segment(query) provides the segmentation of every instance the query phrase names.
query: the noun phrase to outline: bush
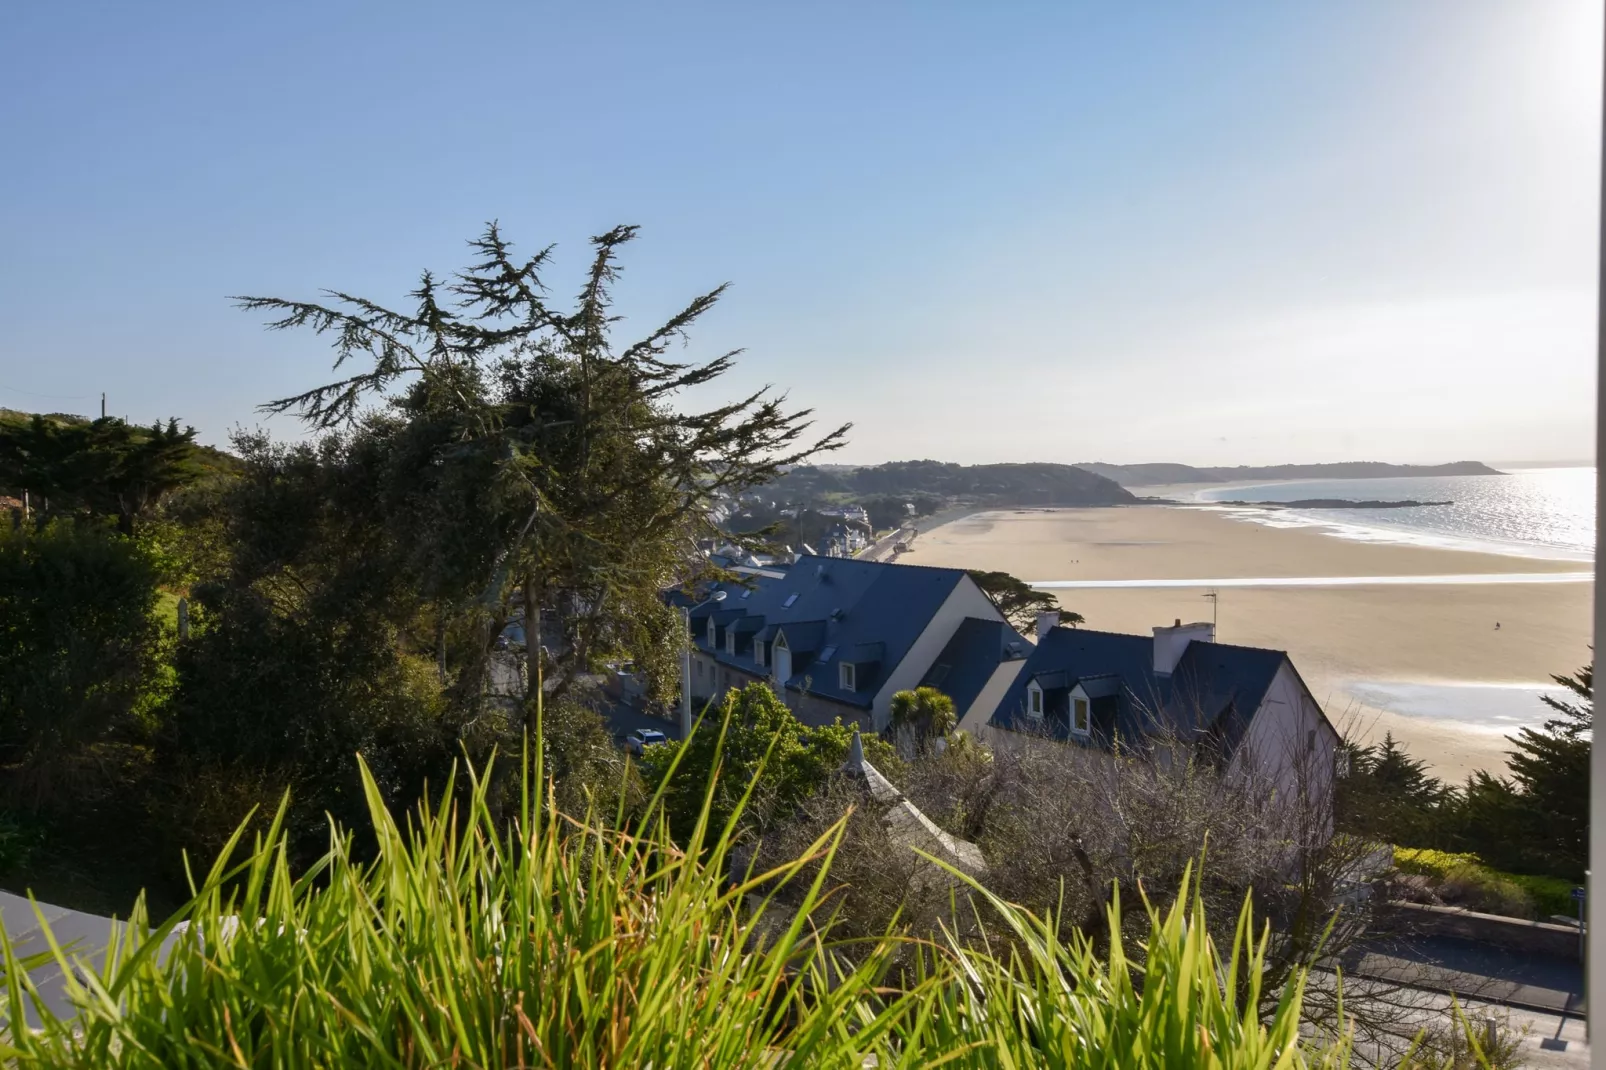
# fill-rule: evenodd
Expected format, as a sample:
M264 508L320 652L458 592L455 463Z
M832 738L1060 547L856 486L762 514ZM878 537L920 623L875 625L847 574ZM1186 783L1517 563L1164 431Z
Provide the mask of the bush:
M1477 855L1425 849L1396 848L1394 853L1395 867L1402 872L1427 876L1439 882L1437 892L1445 902L1484 912L1522 918L1543 920L1554 914L1571 916L1577 910L1572 898L1573 883L1560 878L1506 873L1487 867Z
M145 551L134 541L95 524L54 521L41 528L0 526L0 749L0 785L11 804L20 801L33 808L66 803L78 792L95 790L108 763L98 747L139 736L142 727L136 713L156 677L160 629L151 614L156 601L157 570Z
M1171 909L1146 906L1147 940L1128 951L1117 925L1106 959L1097 959L1085 938L1063 939L1057 915L1038 917L986 895L991 917L1022 951L1004 959L957 943L915 945L913 967L901 975L886 969L902 942L882 934L851 967L833 951L831 927L813 932L803 922L824 896L841 824L780 870L735 883L724 877L732 833L712 835L705 812L686 851L673 849L657 804L627 833L543 814L527 782L521 812L509 828L496 823L479 780L465 805L421 806L404 828L387 813L382 792L364 766L360 775L379 856L370 866L352 858L352 836L336 828L314 878L291 875L281 811L236 874L217 863L190 904L153 929L137 905L125 938L76 978L62 950L50 952L81 1012L73 1020L56 1019L43 1005L8 936L0 939L8 985L0 1009L9 1057L38 1067L343 1066L805 1066L922 1065L1287 1068L1342 1066L1345 1039L1316 1051L1299 1034L1304 975L1296 974L1268 1014L1260 990L1266 944L1246 905L1227 954L1218 952L1187 874ZM798 914L775 923L759 884L796 878L816 858L826 863L806 885ZM40 1028L14 1029L32 1011Z

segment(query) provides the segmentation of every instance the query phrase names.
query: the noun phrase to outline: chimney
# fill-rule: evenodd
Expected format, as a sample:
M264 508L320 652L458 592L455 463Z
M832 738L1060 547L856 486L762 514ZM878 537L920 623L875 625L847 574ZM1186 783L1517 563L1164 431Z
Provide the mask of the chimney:
M1040 612L1036 617L1035 630L1035 638L1038 642L1059 623L1060 615L1059 611Z
M1171 627L1158 626L1153 629L1153 671L1158 675L1169 676L1183 656L1190 642L1214 642L1214 625L1209 622L1191 623L1184 626L1178 617Z

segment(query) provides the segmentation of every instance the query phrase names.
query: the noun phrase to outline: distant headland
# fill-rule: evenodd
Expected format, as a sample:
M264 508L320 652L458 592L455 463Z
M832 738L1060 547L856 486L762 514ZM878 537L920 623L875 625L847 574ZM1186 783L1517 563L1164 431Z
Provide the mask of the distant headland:
M1365 461L1267 466L1199 467L1176 463L1112 464L1097 462L1077 463L1077 467L1104 477L1124 486L1158 486L1174 484L1209 483L1262 480L1361 479L1412 476L1497 475L1503 473L1481 462L1463 461L1437 465L1407 465Z
M1212 502L1211 505L1236 506L1279 509L1387 509L1454 505L1453 501L1381 500L1316 499L1303 499L1288 501L1253 501L1233 500Z

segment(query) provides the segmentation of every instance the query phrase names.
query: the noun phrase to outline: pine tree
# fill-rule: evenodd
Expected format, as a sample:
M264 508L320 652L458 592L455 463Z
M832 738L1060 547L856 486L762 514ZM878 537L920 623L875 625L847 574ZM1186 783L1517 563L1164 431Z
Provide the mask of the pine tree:
M679 620L659 596L664 586L689 581L701 567L696 543L717 533L709 509L723 495L772 480L788 466L842 443L846 426L813 436L809 410L788 410L784 397L764 389L710 408L684 409L686 392L711 384L734 367L735 351L694 363L671 357L692 326L716 305L726 287L709 290L639 340L618 345L611 303L621 248L636 237L636 227L618 227L594 238L591 265L571 311L551 304L543 277L552 248L519 261L494 223L471 245L478 263L443 282L426 272L406 312L337 291L327 303L256 297L239 298L241 308L275 312L274 329L304 328L333 336L337 367L361 365L344 379L266 405L270 412L298 412L314 429L351 435L384 474L379 519L402 536L411 583L431 600L439 634L473 637L452 647L450 672L462 698L478 693L503 624L524 619L529 697L543 674L557 697L612 658L631 658L661 687L673 689Z
M1592 694L1592 667L1586 665L1571 676L1551 677L1577 697L1572 701L1542 695L1543 701L1559 714L1537 730L1524 727L1512 740L1516 748L1508 757L1512 778L1529 820L1527 850L1542 859L1546 870L1579 880L1588 860L1588 817L1593 709Z
M1425 763L1410 756L1402 745L1388 732L1380 745L1362 747L1351 743L1344 744L1349 768L1340 785L1339 804L1341 826L1350 831L1403 846L1433 846L1439 834L1440 810L1452 795L1441 781L1427 773Z

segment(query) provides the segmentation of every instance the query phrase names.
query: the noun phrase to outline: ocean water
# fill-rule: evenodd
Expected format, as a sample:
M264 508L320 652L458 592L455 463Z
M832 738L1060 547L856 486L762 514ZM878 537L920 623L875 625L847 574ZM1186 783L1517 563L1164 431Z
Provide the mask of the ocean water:
M1204 487L1193 491L1193 501L1204 504L1228 501L1288 501L1316 499L1449 501L1453 504L1392 509L1274 510L1221 506L1222 510L1237 519L1279 527L1312 527L1339 538L1421 545L1552 559L1593 561L1595 537L1595 469L1591 467L1556 467L1552 468L1515 468L1498 475L1294 481Z

